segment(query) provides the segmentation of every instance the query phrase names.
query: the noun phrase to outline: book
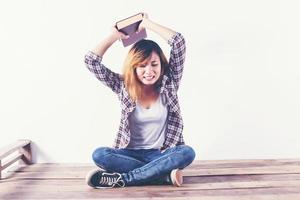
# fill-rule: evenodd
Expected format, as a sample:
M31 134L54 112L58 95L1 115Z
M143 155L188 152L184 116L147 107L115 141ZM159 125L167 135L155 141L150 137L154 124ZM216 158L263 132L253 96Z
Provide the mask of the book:
M117 30L125 34L125 35L129 35L129 38L125 39L122 39L123 46L126 47L138 41L147 37L147 34L145 29L140 30L142 31L137 32L138 30L138 28L143 19L143 15L142 13L138 13L138 14L132 16L116 22L116 26Z

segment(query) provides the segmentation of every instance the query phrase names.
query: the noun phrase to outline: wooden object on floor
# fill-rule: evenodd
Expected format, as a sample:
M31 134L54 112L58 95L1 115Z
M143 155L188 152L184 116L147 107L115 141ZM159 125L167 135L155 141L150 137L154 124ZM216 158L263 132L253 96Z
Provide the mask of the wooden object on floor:
M267 159L265 160L225 160L205 161L198 160L184 170L184 183L182 187L164 186L145 186L107 189L94 189L87 186L84 179L87 172L96 167L92 164L37 164L21 167L4 180L0 180L0 200L12 199L17 200L41 199L39 200L54 199L76 200L83 199L92 200L101 199L120 199L125 200L132 199L145 200L143 199L178 200L247 200L300 200L300 159Z
M17 140L16 142L9 145L5 147L0 149L0 181L2 178L2 174L3 170L7 168L13 164L17 161L22 160L27 164L30 164L32 160L31 149L30 145L31 141L29 140Z

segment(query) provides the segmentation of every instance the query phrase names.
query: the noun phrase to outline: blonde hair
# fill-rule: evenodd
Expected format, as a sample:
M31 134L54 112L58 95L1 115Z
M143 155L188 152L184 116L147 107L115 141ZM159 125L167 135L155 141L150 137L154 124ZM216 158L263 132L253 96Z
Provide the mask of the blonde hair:
M150 59L152 53L155 52L159 56L161 65L161 73L160 77L156 83L155 82L155 87L158 88L160 87L163 75L165 74L168 69L168 62L164 54L158 44L151 40L140 40L140 41L134 44L129 51L124 63L123 70L123 75L125 87L127 90L132 100L136 102L141 96L142 92L142 84L138 79L136 73L136 68L141 64L148 61L148 59Z

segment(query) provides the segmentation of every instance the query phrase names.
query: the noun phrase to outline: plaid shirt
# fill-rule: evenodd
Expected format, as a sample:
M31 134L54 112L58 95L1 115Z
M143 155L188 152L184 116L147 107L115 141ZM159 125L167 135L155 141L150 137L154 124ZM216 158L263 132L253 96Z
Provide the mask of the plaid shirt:
M181 116L179 103L178 101L177 92L180 82L182 76L186 50L184 37L180 33L176 33L167 43L171 46L171 50L169 62L169 69L163 77L160 89L160 93L165 95L168 108L168 118L165 139L162 149L164 149L178 145L184 144L182 133L183 129L183 121ZM121 75L110 70L101 63L102 59L103 58L90 51L85 55L85 62L88 69L103 83L116 93L121 103L121 109L122 109L119 129L114 144L114 148L126 148L130 140L130 130L128 118L130 114L135 108L136 104L130 97L125 88L123 79Z

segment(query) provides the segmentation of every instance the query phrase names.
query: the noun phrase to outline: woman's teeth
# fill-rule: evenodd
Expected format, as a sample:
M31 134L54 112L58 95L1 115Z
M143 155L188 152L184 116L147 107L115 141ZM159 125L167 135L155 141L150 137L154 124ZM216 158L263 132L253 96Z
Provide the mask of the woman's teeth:
M151 80L155 77L153 76L144 76L144 79L149 80Z

